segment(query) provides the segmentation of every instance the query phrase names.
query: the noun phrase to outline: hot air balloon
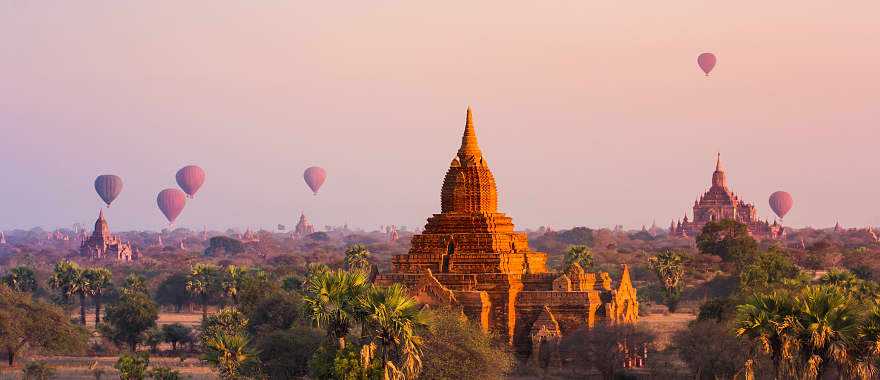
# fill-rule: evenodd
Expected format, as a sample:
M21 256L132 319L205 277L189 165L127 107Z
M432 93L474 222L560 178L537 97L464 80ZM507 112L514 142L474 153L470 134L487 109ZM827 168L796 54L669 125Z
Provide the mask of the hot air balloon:
M326 171L320 167L314 166L306 169L303 175L306 183L313 192L316 196L318 191L324 182L326 178Z
M193 165L189 165L180 169L176 174L176 180L181 189L188 194L189 198L193 198L198 190L204 183L206 175L204 170L198 166Z
M181 190L172 188L161 190L157 197L157 204L162 213L163 213L171 225L173 224L182 211L186 203L186 195Z
M777 216L781 219L790 211L793 206L794 202L792 196L788 192L782 191L777 191L770 195L769 202L771 208Z
M121 192L123 187L123 181L120 176L112 175L100 175L95 179L94 186L96 191L109 208L111 204Z
M711 71L712 71L716 63L716 56L712 53L707 52L699 55L697 59L698 64L707 77Z

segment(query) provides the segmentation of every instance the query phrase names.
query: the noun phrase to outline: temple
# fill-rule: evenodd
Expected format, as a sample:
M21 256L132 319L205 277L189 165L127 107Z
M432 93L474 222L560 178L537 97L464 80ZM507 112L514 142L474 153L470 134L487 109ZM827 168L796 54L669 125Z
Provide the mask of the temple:
M458 307L484 329L496 332L513 346L520 357L535 360L541 347L558 343L562 336L584 326L592 326L596 323L632 323L638 320L638 304L627 266L623 266L619 284L615 289L608 273L589 273L575 263L563 273L549 272L546 266L547 254L530 250L526 234L515 231L512 219L497 210L498 197L495 180L477 143L472 114L469 107L461 145L446 174L441 191L441 212L429 218L423 232L414 236L409 253L392 258L392 272L377 277L379 286L397 282L406 285L419 301L429 305L442 304Z
M306 236L315 232L315 228L307 219L302 212L299 220L294 229L293 234L295 238L301 238Z
M90 237L83 239L80 249L80 254L95 260L100 260L108 258L112 258L118 261L131 261L136 258L130 245L121 241L117 236L111 235L108 223L105 218L102 209L95 223L94 231Z
M693 205L693 221L689 220L687 215L676 223L672 223L670 227L670 234L674 235L694 237L699 235L705 225L710 222L727 219L736 221L747 225L749 233L756 238L777 238L781 236L783 229L777 222L771 223L758 219L755 205L740 200L737 195L729 189L726 175L721 165L720 152L716 159L716 166L712 176L712 185Z

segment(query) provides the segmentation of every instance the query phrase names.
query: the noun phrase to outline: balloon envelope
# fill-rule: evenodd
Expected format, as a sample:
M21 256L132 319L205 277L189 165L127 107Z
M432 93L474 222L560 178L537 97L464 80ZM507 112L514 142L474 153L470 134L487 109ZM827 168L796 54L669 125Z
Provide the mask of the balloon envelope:
M783 218L789 212L793 206L794 202L792 196L788 193L784 191L778 191L770 195L769 202L771 208L774 212L779 218Z
M121 193L123 186L123 182L120 176L112 175L100 175L95 179L94 186L96 191L103 201L109 206L117 197Z
M699 55L697 61L699 66L706 75L708 76L714 67L716 63L716 58L714 54L706 52Z
M157 204L159 208L169 222L173 223L182 211L186 203L186 195L181 190L170 188L169 189L165 189L160 192L157 197Z
M203 184L205 180L206 175L204 170L198 166L193 165L189 165L180 169L176 174L176 180L181 189L188 194L190 198L194 197L196 193Z
M303 175L306 183L316 196L318 191L324 182L326 178L326 172L323 168L315 166L316 167L310 167L306 169Z

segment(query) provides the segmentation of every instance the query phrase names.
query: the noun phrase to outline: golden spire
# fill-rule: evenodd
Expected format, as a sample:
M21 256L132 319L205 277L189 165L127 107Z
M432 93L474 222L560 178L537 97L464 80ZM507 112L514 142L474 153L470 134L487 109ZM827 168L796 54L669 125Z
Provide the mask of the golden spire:
M479 148L473 122L472 109L471 111L470 105L467 109L466 122L465 129L462 138L462 143L460 148L458 151L458 156L462 166L479 165L482 159L480 148Z

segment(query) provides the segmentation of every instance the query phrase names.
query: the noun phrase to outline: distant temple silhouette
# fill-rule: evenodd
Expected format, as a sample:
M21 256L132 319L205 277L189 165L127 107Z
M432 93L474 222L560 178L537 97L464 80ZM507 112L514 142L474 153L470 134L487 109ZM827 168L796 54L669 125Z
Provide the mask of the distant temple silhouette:
M392 272L378 276L377 284L404 283L419 301L429 305L447 305L460 309L484 329L494 331L514 347L518 355L533 361L558 359L557 346L562 337L584 326L592 326L597 323L632 323L638 321L638 302L627 266L623 265L619 283L615 288L607 272L589 273L575 263L562 272L549 272L546 266L547 254L530 250L526 233L516 232L511 218L498 211L496 182L478 146L471 111L468 107L462 143L446 174L441 191L441 212L428 218L423 232L414 236L409 254L393 256Z
M104 216L103 210L101 210L95 223L95 227L92 235L82 241L80 249L80 254L89 258L97 260L112 258L118 261L131 261L136 258L135 253L129 244L121 241L117 236L111 235L108 223Z
M782 226L775 222L771 224L758 218L756 209L754 205L740 200L737 195L729 189L726 176L721 164L719 152L716 161L716 166L712 176L712 183L710 188L694 202L693 211L693 221L689 220L686 214L682 220L670 224L670 234L675 235L693 237L699 235L705 225L712 221L733 220L747 225L749 233L756 238L778 238L782 232Z
M315 228L307 219L305 215L301 211L301 215L299 220L294 229L293 234L295 238L301 238L306 236L315 232Z

